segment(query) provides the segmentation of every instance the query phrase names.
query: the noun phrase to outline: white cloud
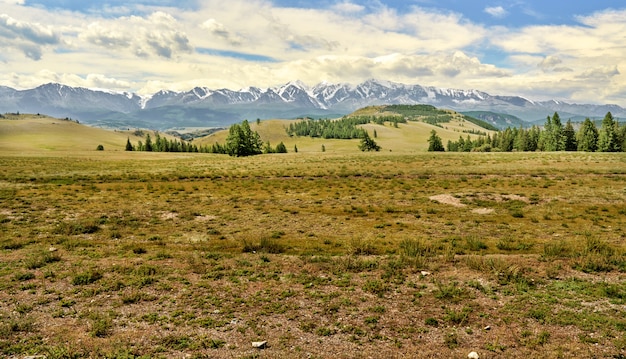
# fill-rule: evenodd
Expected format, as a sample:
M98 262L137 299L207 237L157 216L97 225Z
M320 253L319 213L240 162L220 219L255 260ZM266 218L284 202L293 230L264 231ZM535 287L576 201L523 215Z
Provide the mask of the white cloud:
M5 14L0 14L0 45L6 48L15 48L22 51L28 57L34 60L40 60L42 56L42 49L46 46L60 43L60 35L48 26L44 26L38 23L26 22L15 19Z
M123 17L111 20L102 20L89 24L86 30L79 37L83 40L97 46L120 51L129 50L135 55L139 57L159 56L165 58L171 58L182 53L188 53L192 51L192 47L186 33L180 29L178 22L169 14L157 11L145 18L137 16Z
M614 76L620 75L620 71L619 71L617 66L600 66L602 67L597 67L589 69L577 76L578 78L589 79L600 80L604 80L610 78Z
M212 18L207 20L200 25L201 28L206 30L210 32L214 36L222 39L231 44L235 46L239 46L244 42L244 38L238 34L234 33L230 31L222 24Z
M187 7L151 7L144 3L105 8L103 13L82 13L25 6L14 0L0 0L5 15L0 15L0 47L9 50L2 53L3 70L0 74L0 84L23 88L52 81L81 86L154 92L162 88L184 90L197 86L237 88L251 86L271 86L299 79L311 85L323 81L356 83L369 78L454 88L475 88L497 94L522 94L532 99L540 94L594 99L615 98L626 92L626 77L619 70L626 68L626 10L608 10L577 18L580 25L567 25L512 27L487 27L471 22L461 14L412 5L401 12L375 1L365 2L353 0L339 0L325 9L288 8L277 6L272 0L230 0L226 8L221 0L202 0L192 11ZM507 67L485 64L486 54L495 48L504 58L493 62ZM492 16L511 16L504 7L492 6L483 10ZM252 55L248 60L217 55L221 53L231 55L244 53ZM194 52L198 48L215 49L214 55ZM33 72L33 68L47 68L50 72ZM253 60L270 58L276 62ZM39 61L36 67L30 59Z
M498 6L494 7L485 7L484 12L494 17L499 18L503 18L507 16L508 15L508 11L501 6Z
M348 1L344 1L336 4L332 6L333 10L341 13L356 14L363 12L365 9L365 7Z

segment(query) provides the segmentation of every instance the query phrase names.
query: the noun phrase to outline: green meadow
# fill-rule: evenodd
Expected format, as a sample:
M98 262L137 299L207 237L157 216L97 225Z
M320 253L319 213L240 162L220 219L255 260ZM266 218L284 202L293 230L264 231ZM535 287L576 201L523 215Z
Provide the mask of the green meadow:
M52 358L258 358L465 357L474 350L483 358L572 357L624 358L626 346L626 153L428 153L426 141L433 126L422 123L399 124L399 128L370 124L364 127L376 132L382 152L362 153L357 148L358 140L330 140L290 137L283 132L288 121L274 120L251 124L265 141L286 143L289 153L238 158L211 154L124 152L124 146L131 133L88 128L68 121L32 117L0 121L0 356L20 358L33 354ZM471 123L458 122L436 129L444 141L457 139ZM206 144L225 141L225 132L199 140ZM263 350L251 347L256 341L268 341Z

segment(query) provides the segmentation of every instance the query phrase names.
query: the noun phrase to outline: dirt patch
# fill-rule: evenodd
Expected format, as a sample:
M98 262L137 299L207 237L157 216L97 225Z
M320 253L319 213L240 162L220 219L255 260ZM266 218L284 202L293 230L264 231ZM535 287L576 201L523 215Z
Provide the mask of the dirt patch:
M495 210L492 208L478 208L474 209L470 212L477 214L490 214L494 212Z
M466 207L466 205L462 203L460 199L453 196L449 194L440 194L442 195L437 195L429 197L430 200L436 201L440 203L445 204L451 205L455 207Z

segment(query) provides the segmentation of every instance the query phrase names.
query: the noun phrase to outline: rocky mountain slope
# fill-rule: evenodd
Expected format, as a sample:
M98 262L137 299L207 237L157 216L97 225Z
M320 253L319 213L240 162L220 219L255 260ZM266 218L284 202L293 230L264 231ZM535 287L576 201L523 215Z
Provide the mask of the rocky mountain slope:
M449 108L460 112L481 111L514 116L526 122L539 121L557 111L565 119L569 118L578 119L603 117L610 110L615 117L626 117L626 109L615 105L574 104L557 101L533 101L519 96L498 96L475 90L465 90L428 87L373 80L369 80L357 85L321 83L311 88L300 82L291 82L281 86L263 89L252 87L236 91L227 89L213 89L198 87L185 92L178 92L163 90L145 98L133 93L115 93L101 90L72 87L54 83L46 84L33 89L19 90L0 86L0 112L40 113L63 118L68 117L91 125L109 127L141 127L159 129L182 127L220 127L245 119L268 118L293 118L301 116L330 117L346 114L364 106L387 104L430 104L440 108Z

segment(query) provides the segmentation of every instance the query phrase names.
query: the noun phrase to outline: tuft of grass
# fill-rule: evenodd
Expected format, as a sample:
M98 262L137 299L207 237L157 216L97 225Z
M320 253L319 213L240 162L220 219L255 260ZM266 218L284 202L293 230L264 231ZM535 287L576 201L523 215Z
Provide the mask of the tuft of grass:
M75 285L86 285L91 284L101 279L103 276L101 272L94 270L88 270L88 271L75 275L72 279L72 284Z

